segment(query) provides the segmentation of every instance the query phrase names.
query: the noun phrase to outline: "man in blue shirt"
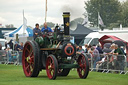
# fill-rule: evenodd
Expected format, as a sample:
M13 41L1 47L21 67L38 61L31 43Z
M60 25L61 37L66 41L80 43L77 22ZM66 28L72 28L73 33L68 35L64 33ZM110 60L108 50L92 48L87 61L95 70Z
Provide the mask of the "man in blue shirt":
M41 30L39 29L39 25L38 22L35 26L35 28L33 30L33 36L34 40L39 36L41 35Z
M23 51L23 41L22 43L21 41L20 46L18 49L19 51Z
M53 32L51 28L47 26L47 23L44 23L44 27L40 30L44 33L47 32L48 33L49 32Z
M14 47L14 50L17 51L19 51L19 48L20 46L16 40Z

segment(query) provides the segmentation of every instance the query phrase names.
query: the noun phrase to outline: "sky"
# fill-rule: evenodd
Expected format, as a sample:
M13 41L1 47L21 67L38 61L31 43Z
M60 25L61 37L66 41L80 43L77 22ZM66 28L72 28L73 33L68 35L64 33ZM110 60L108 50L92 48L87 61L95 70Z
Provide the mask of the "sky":
M23 8L24 10L24 15L27 20L27 25L33 27L35 26L35 23L39 23L40 25L44 23L45 17L44 19L45 15L45 0L0 0L0 24L2 24L4 26L8 24L14 24L14 26L18 28L19 27L23 24ZM85 11L84 6L85 6L84 2L88 0L47 0L48 2L47 6L48 6L47 18L47 22L50 22L62 24L63 23L63 19L62 15L64 11L70 11L71 13L71 20L72 20L79 17L84 17L83 14ZM121 1L126 1L124 0L118 0Z

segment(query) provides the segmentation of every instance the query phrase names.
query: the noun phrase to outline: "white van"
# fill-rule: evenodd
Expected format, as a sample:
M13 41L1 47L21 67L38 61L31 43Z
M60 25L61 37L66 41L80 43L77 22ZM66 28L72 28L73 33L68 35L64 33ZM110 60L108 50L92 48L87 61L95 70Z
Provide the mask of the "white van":
M4 51L5 47L5 42L6 42L8 41L4 39L0 39L0 43L2 44L2 48Z
M85 38L86 39L82 39L84 40L79 44L83 46L83 49L85 49L84 45L86 44L90 45L94 45L95 44L96 45L100 42L98 41L102 36L107 35L112 35L117 37L127 42L128 42L128 30L109 30L105 31L102 31L89 33Z

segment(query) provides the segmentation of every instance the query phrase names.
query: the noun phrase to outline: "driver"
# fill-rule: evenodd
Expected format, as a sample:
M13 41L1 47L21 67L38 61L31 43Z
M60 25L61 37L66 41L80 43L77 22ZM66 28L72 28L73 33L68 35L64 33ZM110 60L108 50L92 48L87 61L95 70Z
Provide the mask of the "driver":
M39 28L39 24L37 23L35 26L34 30L33 28L33 36L34 40L39 36L41 35L41 32Z
M45 21L44 26L41 30L43 33L48 32L46 33L50 32L53 32L51 28L47 26L47 23Z

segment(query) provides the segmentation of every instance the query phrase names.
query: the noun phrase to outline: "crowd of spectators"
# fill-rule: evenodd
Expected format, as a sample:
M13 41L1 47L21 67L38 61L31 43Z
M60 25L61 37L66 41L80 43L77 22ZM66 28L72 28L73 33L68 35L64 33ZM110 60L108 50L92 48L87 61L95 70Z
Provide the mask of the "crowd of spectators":
M119 70L124 71L124 69L125 65L124 67L125 56L126 54L124 50L125 50L124 47L118 46L119 45L112 43L114 44L108 43L104 44L104 45L102 48L100 44L96 46L97 45L93 45L93 46L85 44L85 49L86 50L82 49L82 46L78 46L76 45L77 50L77 54L86 53L86 54L88 58L90 67L94 69L95 72L97 68L100 69L108 69ZM92 63L94 65L91 65L91 61Z
M2 49L2 47L0 47L1 52L0 55L1 53L0 57L2 58L3 57L7 57L8 58L8 62L12 62L18 58L18 57L22 57L20 56L19 55L21 51L22 53L23 49L23 42L22 42L19 44L16 40L15 43L12 39L8 42L9 43L5 42L5 49ZM0 46L1 46L1 45L0 44Z

